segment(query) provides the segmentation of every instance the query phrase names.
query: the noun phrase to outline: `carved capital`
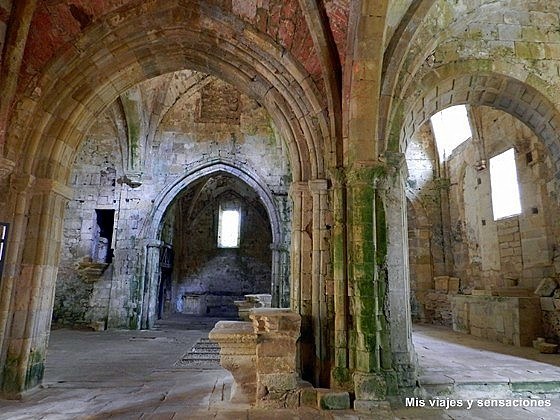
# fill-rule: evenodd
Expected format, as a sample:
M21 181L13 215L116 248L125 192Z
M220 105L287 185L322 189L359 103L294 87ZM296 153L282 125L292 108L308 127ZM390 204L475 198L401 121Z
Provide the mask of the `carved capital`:
M347 173L347 179L349 183L360 183L375 186L380 179L384 179L388 172L386 163L378 161L359 161L355 163Z
M63 184L58 181L44 178L40 178L35 180L34 186L34 192L39 194L51 192L61 196L66 199L71 200L73 196L73 189L67 185Z
M314 179L316 180L312 180L308 181L309 190L314 193L327 193L328 189L328 181L325 179Z
M160 240L156 239L148 239L146 242L147 249L148 248L160 248L164 246L164 242Z
M0 182L8 178L12 173L15 167L15 162L12 161L8 159L1 157L0 158Z
M17 193L21 193L25 192L33 186L35 182L35 177L27 174L21 175L12 174L10 178L10 185L11 189Z
M301 182L293 182L290 187L289 191L289 195L293 198L296 195L305 193L309 191L309 187L308 182L304 181L299 181Z
M406 163L405 153L398 152L386 151L383 155L382 157L385 161L387 165L394 168L398 170L401 170Z
M346 184L346 180L347 176L346 173L346 169L342 167L337 167L335 168L330 168L328 171L329 174L332 182L335 187L340 187Z

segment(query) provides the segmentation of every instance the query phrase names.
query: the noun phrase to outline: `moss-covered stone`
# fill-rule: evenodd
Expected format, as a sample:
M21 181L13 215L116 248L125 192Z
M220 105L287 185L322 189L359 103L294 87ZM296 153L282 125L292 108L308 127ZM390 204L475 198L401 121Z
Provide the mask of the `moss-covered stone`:
M355 372L353 376L356 399L359 400L368 400L372 401L385 399L387 395L387 384L384 377L379 374L364 373L360 372Z

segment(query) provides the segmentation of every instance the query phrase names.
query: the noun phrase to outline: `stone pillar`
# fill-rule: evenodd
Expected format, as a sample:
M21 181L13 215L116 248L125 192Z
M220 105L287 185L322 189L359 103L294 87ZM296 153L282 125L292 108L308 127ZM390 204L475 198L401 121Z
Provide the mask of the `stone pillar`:
M301 315L302 326L301 331L299 362L302 377L307 380L313 380L315 367L315 358L312 313L312 221L312 202L307 182L297 182L292 184L290 192L293 202L292 235L291 250L291 310Z
M387 393L387 385L383 371L390 368L391 360L387 322L383 313L386 284L384 278L380 278L380 271L384 254L385 234L385 226L384 215L377 194L376 183L385 176L386 170L384 165L372 162L357 162L348 174L349 196L348 204L349 218L349 286L354 318L354 322L351 341L356 344L353 350L354 357L353 376L356 399L354 407L362 409L372 401L384 400Z
M300 335L301 317L288 309L266 308L256 308L251 310L250 316L257 339L256 346L256 352L257 406L281 408L287 407L294 408L299 406L299 390L300 380L297 370L297 341Z
M351 390L349 349L348 344L349 340L348 327L349 319L347 263L347 242L346 237L347 233L346 218L346 181L344 169L333 169L331 173L333 182L332 195L333 226L332 233L334 296L334 365L331 370L331 386L336 389Z
M230 371L234 379L232 387L230 399L232 402L245 403L254 403L256 399L257 380L256 365L256 357L257 335L251 322L229 321L219 321L209 334L209 338L220 345L220 362L221 366Z
M276 244L272 243L270 246L272 257L271 282L272 306L276 307L280 307L281 293L282 283L280 267L281 261L280 247Z
M160 279L160 265L161 247L163 246L163 242L158 240L150 240L146 245L146 252L144 284L140 285L143 292L142 303L141 328L149 329L153 327L156 320L156 315L158 294L158 290Z
M276 251L276 255L279 260L278 266L279 274L278 276L279 280L278 304L272 305L282 308L286 308L290 307L290 283L290 252L289 247L285 246L279 246Z
M406 164L404 154L398 153L391 154L385 153L392 170L391 175L384 184L383 199L386 209L387 243L388 304L390 316L391 350L398 386L412 388L416 385L416 366L417 362L412 340L412 322L410 310L410 290L407 209L405 190L405 182L407 178Z
M312 317L314 337L315 357L315 363L314 382L316 386L328 386L330 381L330 361L328 355L328 330L327 307L326 279L330 261L330 252L328 238L329 232L327 228L328 192L328 181L323 179L309 181L309 188L311 192L313 208L312 231L312 271L311 275L312 295Z
M273 257L277 259L277 286L278 296L274 298L273 307L289 308L291 304L291 269L290 254L292 227L292 202L290 196L279 193L274 196L274 202L278 209L280 219L279 236L272 245Z
M43 377L45 357L49 335L62 236L63 218L65 207L72 194L68 187L48 179L37 179L33 181L32 177L24 177L16 180L14 184L23 187L17 194L14 225L17 238L9 257L10 274L7 286L12 289L7 322L3 345L3 358L2 393L8 397L15 397L39 384ZM23 247L20 265L15 259L18 247ZM6 297L6 288L1 294Z
M0 208L2 213L3 221L11 222L2 277L0 284L0 323L1 353L0 366L6 366L6 354L9 346L11 321L14 315L13 301L14 297L14 288L19 279L20 266L23 250L23 243L28 222L28 208L30 197L29 191L35 180L33 176L8 177L9 173L6 167L2 177L6 187L2 190L7 192L6 200ZM4 382L4 372L1 372L2 383L2 393L6 396L20 391L11 391Z

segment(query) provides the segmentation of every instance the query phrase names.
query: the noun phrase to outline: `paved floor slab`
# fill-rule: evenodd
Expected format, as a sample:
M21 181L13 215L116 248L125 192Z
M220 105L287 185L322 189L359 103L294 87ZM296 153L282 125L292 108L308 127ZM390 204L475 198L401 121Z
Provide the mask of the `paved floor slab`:
M484 399L474 400L471 409L414 407L407 407L404 400L390 411L360 413L350 410L326 412L308 408L296 410L263 410L241 405L232 405L227 401L232 378L228 372L220 368L202 369L181 367L177 362L200 338L205 337L217 319L190 319L186 317L166 321L153 331L114 331L96 332L90 331L56 330L52 332L48 355L44 385L34 393L19 401L0 401L0 419L20 420L39 419L242 419L336 419L340 420L363 419L560 419L560 400L551 400L551 407L477 407L477 402L501 396L489 394ZM560 378L560 355L541 355L532 350L498 345L440 328L417 326L414 336L423 380L427 384L459 385L466 386L480 380L500 384L502 377L521 385L539 379L551 380Z

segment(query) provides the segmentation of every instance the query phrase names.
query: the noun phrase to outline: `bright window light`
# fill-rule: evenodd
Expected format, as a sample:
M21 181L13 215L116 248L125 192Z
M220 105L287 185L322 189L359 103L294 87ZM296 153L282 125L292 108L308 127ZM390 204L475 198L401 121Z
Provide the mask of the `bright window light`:
M219 218L218 241L218 247L223 248L235 248L239 247L240 233L240 212L237 210L222 210L221 208Z
M4 223L0 223L0 279L1 277L5 258L5 256L6 247L8 228L8 224Z
M490 159L490 172L494 220L516 215L521 213L521 207L514 153L514 149L512 148Z
M467 140L472 136L467 110L464 105L460 105L447 108L433 115L430 120L432 125L440 158L442 162L448 159L454 149Z

